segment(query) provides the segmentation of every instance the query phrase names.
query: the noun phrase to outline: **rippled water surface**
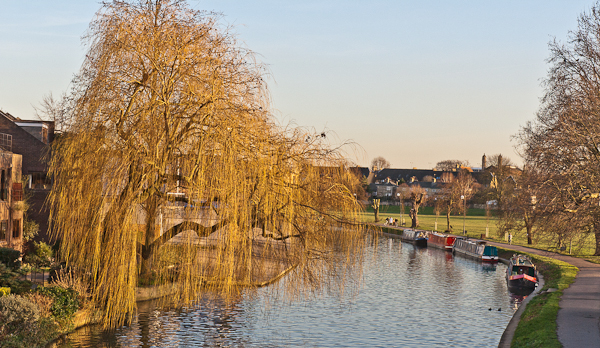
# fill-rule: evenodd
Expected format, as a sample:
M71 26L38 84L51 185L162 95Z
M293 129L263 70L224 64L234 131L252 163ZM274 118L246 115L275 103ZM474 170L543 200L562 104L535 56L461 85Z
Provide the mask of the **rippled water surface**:
M496 347L514 311L514 301L507 289L504 277L506 265L490 266L437 249L429 248L420 249L396 240L381 238L376 247L369 247L364 268L364 283L358 295L341 299L324 295L316 299L285 305L270 304L268 310L260 298L244 298L237 304L210 310L201 304L197 307L177 310L160 311L148 304L141 307L137 321L131 325L111 332L104 332L97 327L84 328L70 335L61 347L323 347Z

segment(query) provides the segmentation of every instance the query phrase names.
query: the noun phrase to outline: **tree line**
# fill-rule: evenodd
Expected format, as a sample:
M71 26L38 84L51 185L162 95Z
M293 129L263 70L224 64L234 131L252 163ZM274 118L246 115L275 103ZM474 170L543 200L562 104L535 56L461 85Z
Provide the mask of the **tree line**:
M542 83L544 92L539 109L534 119L526 123L515 136L518 151L524 161L521 175L511 175L500 166L491 181L488 197L496 201L498 208L498 227L501 234L508 232L525 233L528 244L534 244L542 238L549 240L559 248L573 243L582 248L584 240L593 239L595 243L594 255L600 255L600 2L596 2L590 9L579 15L576 29L569 32L565 43L554 39L549 44L548 73ZM456 201L456 196L449 191L442 195L449 206ZM411 201L418 202L418 194L411 194ZM455 161L445 161L440 165L456 165ZM413 202L413 209L418 208Z

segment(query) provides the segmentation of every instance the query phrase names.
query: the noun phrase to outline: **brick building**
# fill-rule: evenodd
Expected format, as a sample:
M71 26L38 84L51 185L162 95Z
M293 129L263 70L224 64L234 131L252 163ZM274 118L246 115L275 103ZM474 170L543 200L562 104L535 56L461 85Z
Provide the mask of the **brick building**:
M48 241L48 212L43 206L51 186L51 182L47 175L50 152L50 145L54 139L54 121L22 120L6 112L0 111L0 149L21 155L22 159L22 178L17 181L29 190L27 199L30 207L26 215L40 225L40 232L37 239Z
M0 149L0 247L7 247L22 251L23 223L23 193L21 168L22 164L22 156Z

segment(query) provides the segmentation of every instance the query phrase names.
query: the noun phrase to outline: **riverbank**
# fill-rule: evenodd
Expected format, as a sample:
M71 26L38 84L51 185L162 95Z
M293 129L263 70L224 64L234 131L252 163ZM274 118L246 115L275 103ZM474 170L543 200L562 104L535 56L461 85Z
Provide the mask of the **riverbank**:
M493 242L488 242L499 247L509 248L518 252L524 252L542 257L549 258L565 263L578 270L569 282L569 276L564 277L562 283L557 284L557 288L562 288L554 294L554 298L546 307L556 308L555 323L555 330L559 344L553 346L566 348L575 347L586 347L597 345L600 340L600 265L578 258L538 249ZM526 325L520 326L517 331L529 329ZM568 272L565 266L560 272Z

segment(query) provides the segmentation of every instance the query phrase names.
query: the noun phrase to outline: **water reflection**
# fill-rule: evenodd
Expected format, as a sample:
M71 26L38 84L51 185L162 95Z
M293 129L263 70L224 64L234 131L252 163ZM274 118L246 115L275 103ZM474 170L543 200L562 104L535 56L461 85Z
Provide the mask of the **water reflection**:
M508 293L504 276L506 265L486 265L473 260L454 256L444 250L421 248L395 240L381 239L371 241L365 260L363 286L357 296L337 297L323 295L317 298L285 305L268 302L267 296L241 297L237 303L201 302L193 308L158 310L151 301L140 306L137 320L129 326L110 332L103 331L96 327L84 328L69 336L61 347L283 347L291 346L324 347L402 346L407 347L440 346L468 347L479 346L496 346L513 312L515 301Z

